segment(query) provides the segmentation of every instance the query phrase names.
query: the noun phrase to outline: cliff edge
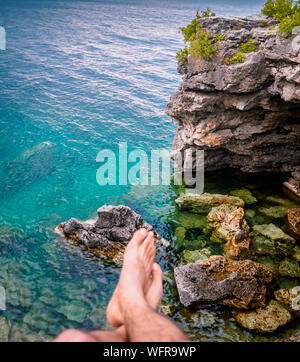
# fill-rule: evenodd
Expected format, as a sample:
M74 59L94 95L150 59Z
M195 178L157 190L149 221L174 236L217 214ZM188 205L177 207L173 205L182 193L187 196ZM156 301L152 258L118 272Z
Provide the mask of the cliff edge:
M227 167L236 168L248 173L259 172L290 172L300 187L300 136L300 61L299 46L296 33L285 37L278 35L275 21L262 15L254 15L247 17L209 17L198 19L198 24L213 37L218 37L217 50L211 60L188 56L186 62L179 62L178 71L183 75L181 85L172 95L165 112L179 125L172 144L175 150L182 151L190 147L205 150L205 171L213 171ZM242 44L250 44L251 48L242 55L242 59L236 59L235 54L239 54Z

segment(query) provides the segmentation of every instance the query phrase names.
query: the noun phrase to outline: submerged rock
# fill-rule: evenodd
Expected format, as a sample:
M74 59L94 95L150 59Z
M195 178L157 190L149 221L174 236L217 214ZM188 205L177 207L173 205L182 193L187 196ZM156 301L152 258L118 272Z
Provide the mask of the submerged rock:
M262 208L259 209L259 212L268 217L275 218L275 219L282 218L287 214L287 208L284 206L280 206L280 205L278 206L274 206Z
M295 334L297 335L293 335L289 337L277 340L274 342L300 342L300 334Z
M8 341L13 342L45 342L50 341L54 338L48 337L44 337L38 333L36 334L29 333L24 330L24 329L14 326L13 326L11 331L10 340Z
M211 252L208 248L204 248L200 250L185 250L182 254L182 259L183 263L193 263L200 260L204 260L210 257L212 253Z
M224 204L217 207L213 207L207 217L209 228L213 230L212 240L217 241L220 239L227 242L224 248L226 256L233 258L245 257L249 256L250 237L248 236L249 228L244 217L244 208Z
M0 315L0 342L7 342L9 341L9 337L11 325L9 321L4 317L1 317Z
M187 212L184 212L180 213L178 221L179 221L180 225L186 229L198 228L201 229L205 228L206 224L206 217L198 214L195 214Z
M234 261L221 256L212 256L208 259L195 263L177 267L173 270L181 303L187 307L195 303L215 303L234 307L240 309L247 309L263 307L267 304L267 290L271 287L275 277L273 273L263 265L250 260Z
M180 209L192 212L198 214L208 214L212 207L216 206L220 206L222 204L230 205L240 207L244 207L244 201L238 197L219 194L211 194L207 193L199 194L187 193L176 199L176 202L180 208Z
M297 239L300 240L300 208L292 208L287 210L287 224L289 232Z
M254 248L256 253L260 254L264 254L285 256L292 255L294 251L295 243L295 239L285 233L279 228L273 224L264 224L260 225L253 225L253 231L252 244Z
M231 195L236 196L242 199L245 203L246 204L253 204L257 202L257 200L248 189L237 189L239 190L234 190L230 192Z
M125 247L135 231L141 228L145 228L148 230L153 230L153 227L144 221L140 215L136 214L133 210L128 207L123 205L115 206L109 206L105 205L98 209L98 220L93 220L83 221L73 218L58 225L56 231L67 238L85 246L87 250L97 256L103 257L119 262L122 258ZM168 242L155 233L157 240L157 246L168 246Z
M276 331L279 327L284 325L288 323L292 320L292 317L288 310L286 309L280 304L277 301L271 300L268 305L264 308L260 308L254 311L234 311L233 315L235 319L238 324L247 329L257 331L263 333L270 333Z
M45 177L55 170L56 164L54 156L56 151L56 145L50 142L42 142L21 154L20 157L6 165L4 170L2 170L5 175L5 179L1 186L0 197L4 198L19 191L24 188L24 186L30 185L38 179Z
M300 295L298 290L294 288L289 288L291 289L280 289L274 292L274 296L277 301L286 308L289 312L294 314L296 317L300 317L300 309L299 298L296 298Z
M57 308L57 312L64 314L69 320L78 322L79 323L83 322L86 318L89 312L90 313L92 309L92 308L83 302L78 300L74 300L76 301L68 302L64 303Z
M291 277L300 278L300 265L298 261L286 258L280 263L279 267L279 271L280 275L285 276Z

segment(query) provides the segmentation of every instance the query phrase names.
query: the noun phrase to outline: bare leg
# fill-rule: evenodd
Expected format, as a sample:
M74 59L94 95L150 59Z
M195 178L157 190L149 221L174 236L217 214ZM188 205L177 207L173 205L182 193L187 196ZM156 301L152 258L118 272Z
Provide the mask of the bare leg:
M130 341L174 341L190 341L183 332L170 320L160 315L150 306L145 297L144 291L148 281L155 254L153 233L148 233L145 229L141 229L134 234L132 239L127 246L124 255L124 260L119 282L107 309L107 320L113 325L124 325Z

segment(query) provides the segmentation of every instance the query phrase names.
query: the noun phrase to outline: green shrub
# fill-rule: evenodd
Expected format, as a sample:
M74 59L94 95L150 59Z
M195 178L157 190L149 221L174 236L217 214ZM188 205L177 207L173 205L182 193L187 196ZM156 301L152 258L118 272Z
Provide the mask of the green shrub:
M288 0L267 0L262 11L264 15L271 17L279 22L279 32L284 36L286 36L292 32L293 28L300 25L300 1Z
M239 52L238 52L230 58L226 58L225 62L227 65L231 64L240 63L244 62L245 58L245 55Z
M267 0L262 11L263 14L267 16L271 17L276 20L280 21L285 18L289 16L294 13L293 6L294 1L292 0Z
M176 60L177 58L178 62L186 63L188 59L188 50L186 46L184 48L178 51L176 55Z
M212 59L214 54L217 49L217 45L213 45L213 41L211 37L209 32L204 30L202 30L198 32L197 37L196 39L192 41L188 51L189 54L197 58L203 58L207 60L211 60Z
M214 43L225 40L226 36L223 34L218 34L212 39L213 43Z
M178 62L186 63L188 59L188 54L197 58L203 58L207 60L211 60L215 51L217 50L217 46L213 44L221 40L224 40L225 36L219 34L214 38L211 37L210 33L202 29L201 24L198 24L197 20L206 17L216 15L208 8L200 13L198 9L195 18L185 27L181 27L180 30L184 37L184 42L186 45L183 49L178 51L176 55Z
M284 36L286 36L291 33L292 33L292 31L296 26L300 26L300 11L297 12L293 14L289 17L282 20L279 25L279 29L280 33Z
M253 39L249 39L246 43L242 43L240 46L240 50L242 53L246 53L255 52L256 50L256 46L253 42L252 43Z
M195 18L185 27L180 27L180 32L183 34L184 38L184 42L186 43L190 41L195 40L197 32L201 27L197 22L197 20L202 18L211 16L215 16L215 13L211 12L211 9L207 8L206 10L202 11L201 10L201 14L199 14L199 10L197 10Z

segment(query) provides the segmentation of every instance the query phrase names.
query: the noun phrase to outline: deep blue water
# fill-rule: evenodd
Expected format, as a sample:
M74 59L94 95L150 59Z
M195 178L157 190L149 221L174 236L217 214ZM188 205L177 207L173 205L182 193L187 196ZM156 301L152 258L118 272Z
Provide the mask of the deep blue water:
M132 207L165 236L172 239L168 221L174 211L173 192L170 187L151 187L99 186L96 181L96 155L103 148L116 149L119 142L127 142L130 148L141 148L146 151L171 147L175 126L164 111L170 95L179 84L175 54L182 46L182 40L177 28L188 23L198 9L207 8L207 1L142 0L138 1L30 1L1 1L0 25L5 27L7 36L7 50L0 52L0 206L0 284L5 286L7 294L7 310L4 314L14 323L31 332L54 336L66 327L96 328L105 325L104 309L117 280L118 270L89 258L78 249L56 239L53 230L58 223L72 217L86 219L95 217L97 208L104 204L126 204ZM208 5L219 14L242 15L259 12L264 1L223 1L213 0ZM33 148L37 155L29 166L24 166L24 152ZM71 303L77 311L77 322L66 316L66 310Z

